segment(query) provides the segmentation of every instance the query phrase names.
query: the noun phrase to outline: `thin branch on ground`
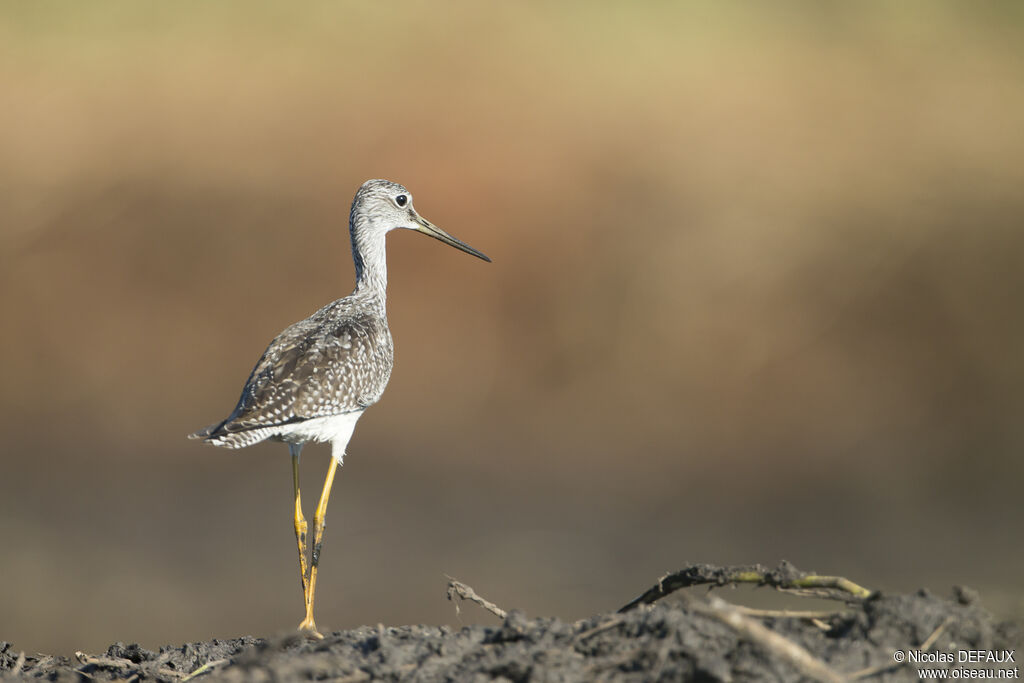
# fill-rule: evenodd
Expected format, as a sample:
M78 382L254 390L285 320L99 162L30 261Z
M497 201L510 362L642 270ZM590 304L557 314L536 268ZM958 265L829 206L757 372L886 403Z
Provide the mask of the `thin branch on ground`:
M920 649L923 651L929 651L945 629L953 620L953 616L949 614L939 625L925 641L921 644Z
M75 651L75 658L83 665L91 665L122 670L131 669L138 667L136 663L126 659L109 657L104 656L100 657L88 655L80 651Z
M664 576L653 586L617 611L624 612L645 604L650 604L680 589L698 585L725 586L745 583L772 587L779 590L790 591L810 596L847 601L862 601L873 595L873 592L842 577L817 575L800 571L784 560L774 571L760 565L733 567L723 567L703 564L693 565Z
M186 676L183 679L182 683L184 683L211 671L217 667L230 663L230 659L225 658L217 660L210 661L197 668Z
M892 670L905 667L911 664L905 660L901 662L892 661L869 667L860 670L852 673L849 676L851 680L859 680L877 675ZM918 649L925 652L930 650L945 629L953 620L953 615L948 615L921 644Z
M26 660L26 655L24 651L21 651L11 671L12 675L17 676L21 671L25 664Z
M611 618L591 628L576 635L574 641L578 643L592 636L610 629L624 622L624 618L618 615L613 615Z
M84 666L93 666L127 672L134 671L136 676L140 673L155 674L161 676L173 678L183 678L187 675L182 672L159 666L158 662L145 662L137 663L128 659L113 657L88 655L77 650L74 657ZM88 673L78 669L77 673L88 676Z
M796 619L817 620L830 618L847 614L847 612L822 610L818 611L808 610L789 610L761 609L742 606L735 606L738 610L746 616L758 618L785 618Z
M802 647L745 615L738 609L720 598L712 595L705 601L690 601L688 605L693 610L716 618L732 628L742 637L757 645L790 664L804 676L823 683L842 683L845 679L821 660L815 657Z
M507 612L493 603L483 598L477 594L473 588L457 580L450 576L445 575L448 580L447 593L447 598L454 603L457 616L460 612L460 608L459 603L456 598L473 602L488 611L502 619L506 618Z

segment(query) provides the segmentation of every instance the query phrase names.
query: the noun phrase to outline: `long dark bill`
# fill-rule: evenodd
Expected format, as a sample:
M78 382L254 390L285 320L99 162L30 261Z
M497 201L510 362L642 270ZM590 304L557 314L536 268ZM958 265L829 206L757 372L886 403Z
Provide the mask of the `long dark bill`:
M490 258L481 252L473 248L445 232L425 219L417 215L415 219L418 224L417 231L430 236L442 242L474 256L488 262L492 262Z

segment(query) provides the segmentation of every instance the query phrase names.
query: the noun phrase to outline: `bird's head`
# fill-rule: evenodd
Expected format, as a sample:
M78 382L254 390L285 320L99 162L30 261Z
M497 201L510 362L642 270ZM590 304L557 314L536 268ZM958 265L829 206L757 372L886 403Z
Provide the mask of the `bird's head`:
M359 230L387 232L396 229L406 229L418 231L490 263L489 257L445 232L419 215L414 207L412 194L402 185L382 179L367 180L359 189L353 202L351 213L351 223L353 231Z

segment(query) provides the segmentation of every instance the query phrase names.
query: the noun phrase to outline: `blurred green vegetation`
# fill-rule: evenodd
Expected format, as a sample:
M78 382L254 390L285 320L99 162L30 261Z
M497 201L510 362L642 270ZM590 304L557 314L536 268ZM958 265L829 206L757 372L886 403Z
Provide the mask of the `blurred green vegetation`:
M289 465L279 444L226 454L183 441L185 433L228 413L250 368L275 332L351 289L346 217L353 192L368 177L387 177L409 186L423 215L496 259L489 267L406 233L390 237L390 314L398 361L385 399L360 422L333 503L318 598L321 626L452 620L441 573L456 575L503 605L572 618L621 604L663 572L687 561L775 563L779 558L886 590L972 584L1003 614L1020 614L1024 387L1024 229L1024 18L1020 3L543 4L307 3L57 3L7 4L0 12L0 290L6 370L0 400L6 455L0 485L0 637L30 651L96 650L116 639L154 644L288 629L301 616L291 543ZM306 450L310 490L326 454Z

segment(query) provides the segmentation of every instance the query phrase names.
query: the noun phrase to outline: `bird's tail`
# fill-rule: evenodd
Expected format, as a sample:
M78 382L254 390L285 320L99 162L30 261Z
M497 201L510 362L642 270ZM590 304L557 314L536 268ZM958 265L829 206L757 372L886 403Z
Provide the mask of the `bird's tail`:
M207 439L214 435L217 431L224 423L222 420L221 422L215 423L188 435L187 439Z
M241 429L226 428L230 420L225 420L206 427L188 435L188 439L197 439L211 445L233 449L242 448L257 443L266 439L271 435L271 429L264 427Z

